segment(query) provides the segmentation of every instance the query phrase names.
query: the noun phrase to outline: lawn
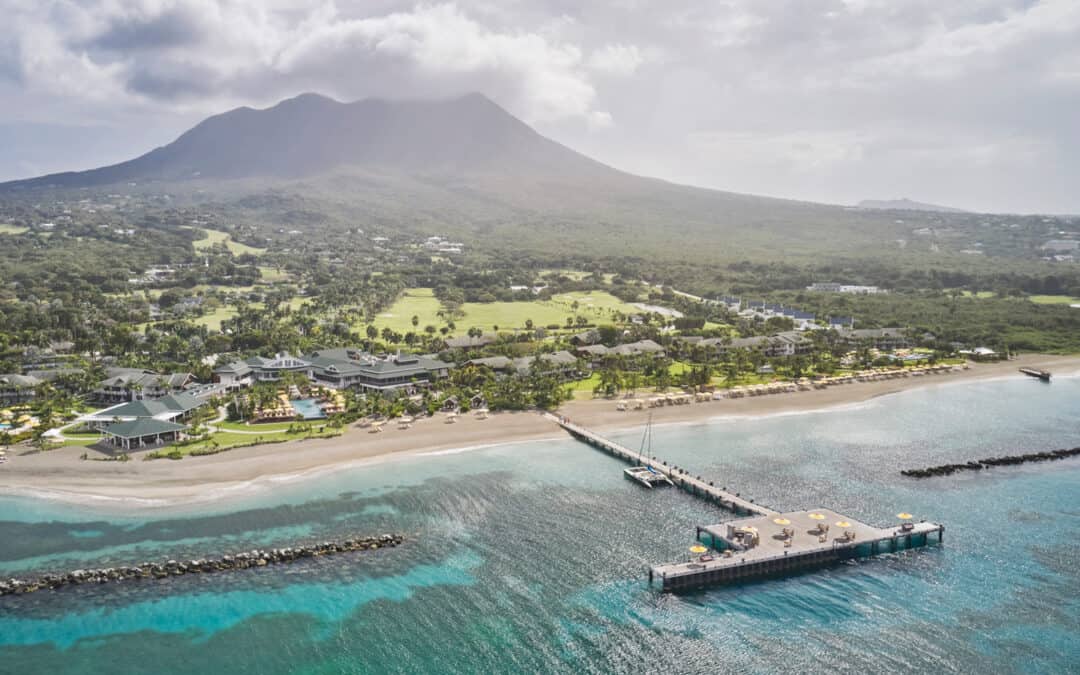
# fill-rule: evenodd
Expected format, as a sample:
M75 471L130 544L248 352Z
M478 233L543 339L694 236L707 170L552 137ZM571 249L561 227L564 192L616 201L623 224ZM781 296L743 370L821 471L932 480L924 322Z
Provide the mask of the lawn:
M260 274L260 281L268 284L272 284L290 281L292 278L289 273L271 266L263 266L261 265L257 267Z
M232 240L230 235L225 232L208 229L204 229L207 234L207 238L193 242L194 247L197 251L209 248L218 244L225 243L229 251L234 255L251 254L257 256L265 253L266 249L255 248Z
M992 298L996 296L996 293L989 291L984 291L972 292L966 290L961 293L965 297L973 297L981 299Z
M80 434L64 433L64 442L58 447L69 447L80 446L85 447L90 446L102 441L102 435L97 433L93 434Z
M524 328L526 320L532 320L534 327L540 328L552 324L565 325L566 317L583 316L595 324L614 324L616 311L626 314L639 313L638 309L603 291L560 293L548 301L469 303L460 305L464 316L454 320L456 328L453 334L464 334L473 326L491 332L497 325L501 331ZM378 315L375 324L380 331L385 327L403 334L413 330L422 331L425 325L443 326L447 322L436 315L442 307L430 288L410 288L389 309ZM415 314L419 319L417 327L412 327L411 318Z
M18 235L27 232L30 228L6 224L0 224L0 235Z
M415 330L422 331L425 325L429 324L438 326L444 323L437 315L441 306L439 301L434 296L432 288L410 288L388 309L376 317L375 325L380 331L384 328L389 328L397 332L404 333ZM414 329L410 318L415 315L419 317L418 326Z
M333 429L326 425L322 433L318 433L318 429L323 427L323 424L314 424L308 432L295 434L269 431L264 435L245 434L222 431L212 434L209 440L182 446L173 446L164 450L167 452L173 449L179 450L182 454L187 455L196 450L206 450L214 447L213 443L217 443L217 449L224 450L235 447L306 439L311 438L322 438L336 436L342 434L341 430Z
M217 308L203 316L192 319L192 322L198 325L205 325L209 330L216 331L220 331L222 322L227 319L235 317L238 313L234 307L224 306Z
M278 433L286 431L297 423L293 422L265 423L254 424L250 425L242 422L236 422L222 421L211 425L223 430L242 431L265 433Z
M1062 295L1032 295L1028 297L1030 301L1037 304L1080 304L1080 298Z

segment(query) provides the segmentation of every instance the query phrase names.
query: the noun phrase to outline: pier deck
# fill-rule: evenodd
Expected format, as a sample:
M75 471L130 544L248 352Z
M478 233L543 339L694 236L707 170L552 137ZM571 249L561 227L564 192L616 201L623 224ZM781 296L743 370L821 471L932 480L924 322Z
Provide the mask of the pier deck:
M686 561L654 566L649 571L649 583L659 581L663 591L674 591L747 580L808 569L843 560L926 546L934 533L939 544L943 539L944 525L929 522L909 523L909 514L901 514L903 520L893 527L877 528L828 509L780 513L717 487L681 469L635 452L562 417L546 415L578 440L629 463L646 465L670 479L672 483L695 495L733 511L751 516L697 528L697 541L713 550L705 555L695 556Z
M676 485L695 495L717 503L725 508L763 516L776 516L778 512L711 485L706 481L691 475L684 470L669 466L660 461L647 457L640 457L640 463L649 467L666 476ZM631 464L639 464L639 453L595 433L586 428L554 415L547 416L577 439Z
M650 581L660 581L663 590L675 590L735 581L810 568L846 559L870 556L925 546L929 543L931 535L936 533L938 543L943 539L944 526L929 522L911 523L906 530L902 523L888 528L874 527L826 509L777 514L776 519L788 520L789 524L777 524L772 517L751 517L698 528L698 540L716 551L706 557L697 556L687 561L654 566L650 571ZM758 542L748 547L743 538L732 536L734 532L756 531ZM790 546L785 546L785 530L794 531ZM829 527L822 542L822 523ZM811 513L825 516L820 519L811 518ZM846 536L847 531L853 533L853 539Z

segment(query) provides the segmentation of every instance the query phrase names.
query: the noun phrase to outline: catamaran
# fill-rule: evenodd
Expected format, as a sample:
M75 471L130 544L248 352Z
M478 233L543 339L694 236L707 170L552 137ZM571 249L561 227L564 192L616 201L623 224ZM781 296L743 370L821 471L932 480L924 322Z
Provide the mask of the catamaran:
M664 474L647 464L644 460L647 450L651 452L651 431L652 417L650 413L639 449L638 464L624 470L624 476L650 489L660 485L674 485L670 479Z

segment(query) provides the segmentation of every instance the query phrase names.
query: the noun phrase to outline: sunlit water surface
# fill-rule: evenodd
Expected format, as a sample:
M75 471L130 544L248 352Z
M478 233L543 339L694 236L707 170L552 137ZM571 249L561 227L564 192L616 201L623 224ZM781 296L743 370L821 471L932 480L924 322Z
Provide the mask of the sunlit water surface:
M662 595L646 585L647 566L683 557L696 525L720 522L731 515L674 490L646 491L625 480L618 462L569 439L399 459L286 484L235 503L154 512L150 518L95 512L29 499L0 500L0 575L124 564L312 542L345 534L405 533L409 542L398 549L230 574L81 588L0 599L0 673L548 672L718 672L837 671L1076 672L1080 647L1080 459L917 481L901 478L900 469L1003 454L1080 445L1080 378L1059 378L1050 385L1018 378L991 382L937 385L831 411L658 427L653 442L655 453L777 509L828 507L870 523L889 524L899 510L947 524L946 544L773 581L679 595ZM636 448L640 430L616 436Z

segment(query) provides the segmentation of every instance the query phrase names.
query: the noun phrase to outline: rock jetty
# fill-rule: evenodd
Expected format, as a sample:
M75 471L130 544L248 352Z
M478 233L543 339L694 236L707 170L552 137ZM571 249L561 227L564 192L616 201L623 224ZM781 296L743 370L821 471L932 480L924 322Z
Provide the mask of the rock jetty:
M31 593L44 590L55 590L67 586L110 583L135 580L158 579L187 575L216 573L294 563L306 559L350 552L366 551L399 546L404 540L404 536L395 534L385 534L380 536L353 538L298 547L249 551L213 558L194 559L185 561L169 560L163 563L143 563L139 565L86 570L76 570L63 574L46 574L36 578L0 580L0 596Z
M921 469L913 469L900 471L901 475L916 478L923 478L949 475L961 471L977 471L988 467L1017 465L1026 463L1058 460L1080 455L1080 446L1069 449L1063 449L1034 453L989 458L971 461L964 463L948 464Z

